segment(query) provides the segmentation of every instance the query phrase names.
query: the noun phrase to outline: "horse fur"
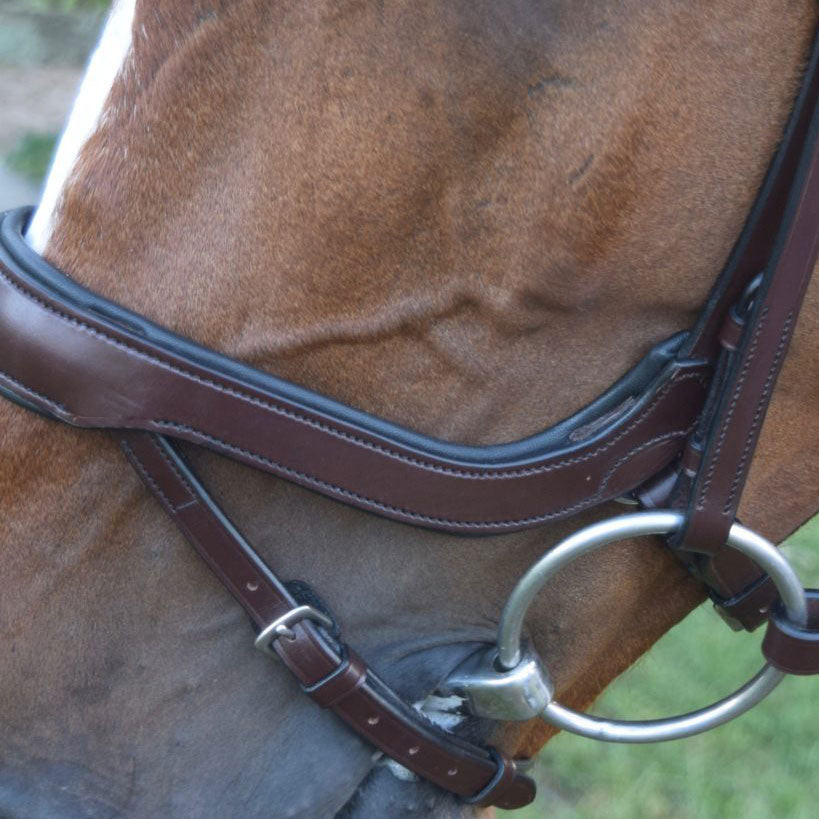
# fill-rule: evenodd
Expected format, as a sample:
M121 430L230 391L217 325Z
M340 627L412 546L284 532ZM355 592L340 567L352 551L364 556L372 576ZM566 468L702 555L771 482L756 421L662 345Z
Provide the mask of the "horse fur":
M131 51L61 197L46 257L85 285L229 355L427 433L473 444L516 439L555 422L596 396L658 341L691 325L745 218L788 114L817 15L816 3L594 2L236 2L137 2ZM0 692L0 814L11 817L466 816L478 814L425 784L396 781L359 739L300 695L286 672L258 656L241 612L150 499L106 435L65 429L3 402L0 406L0 491L3 513ZM521 573L550 543L608 508L534 531L475 540L421 531L361 513L212 455L185 449L244 533L284 578L306 578L333 607L348 642L409 699L422 699L478 642L491 640L502 602ZM666 552L647 541L620 545L577 562L543 592L528 626L566 704L582 708L700 600L703 594ZM744 522L779 541L817 509L819 473L810 441L819 437L819 284L813 282L755 459L741 512ZM534 753L551 731L529 724L505 728L498 738L508 752Z

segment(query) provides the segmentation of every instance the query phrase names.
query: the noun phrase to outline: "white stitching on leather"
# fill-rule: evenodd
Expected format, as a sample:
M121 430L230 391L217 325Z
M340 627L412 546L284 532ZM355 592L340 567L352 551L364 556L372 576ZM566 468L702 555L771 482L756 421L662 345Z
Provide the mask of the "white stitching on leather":
M16 387L29 394L56 411L67 413L68 409L63 405L53 400L47 396L29 387L22 382L16 379L4 372L0 370L0 377Z
M645 420L668 390L680 383L691 378L703 379L699 372L684 373L677 379L666 384L637 418L609 442L583 455L541 466L504 471L500 468L475 472L444 466L412 457L335 428L295 411L280 406L183 369L152 354L146 353L48 305L10 278L0 269L0 278L4 279L16 290L62 320L116 348L208 387L297 422L316 429L365 449L377 452L392 459L433 472L469 479L498 479L522 477L548 472L588 460L605 451ZM154 419L153 423L163 424L167 422Z

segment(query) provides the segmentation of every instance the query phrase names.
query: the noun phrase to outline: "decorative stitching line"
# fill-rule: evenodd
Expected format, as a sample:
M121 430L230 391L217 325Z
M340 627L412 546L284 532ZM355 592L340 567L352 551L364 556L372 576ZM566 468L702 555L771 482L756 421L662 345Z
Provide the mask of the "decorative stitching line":
M151 434L150 440L153 447L158 453L162 459L175 475L191 496L192 500L196 502L197 494L193 488L172 460L167 454L162 446L161 446ZM181 506L176 508L181 508Z
M121 440L120 444L131 462L133 466L143 480L161 501L171 516L175 516L176 508L153 477L142 461L132 448L125 440Z
M695 379L704 385L705 380L700 372L690 372L682 375L662 388L643 412L613 438L595 449L582 455L539 466L504 470L500 468L475 472L439 465L389 451L375 445L371 446L366 442L360 442L363 448L374 449L386 457L433 473L471 480L501 480L521 478L551 472L588 461L609 450L637 427L645 423L663 397L670 391L687 380ZM160 429L170 429L183 432L189 431L220 444L225 444L223 440L188 425L168 420L160 419L149 422ZM236 446L241 453L257 454ZM338 437L350 438L342 434ZM266 461L265 456L257 456Z
M291 477L301 484L321 489L332 495L346 498L368 508L375 509L405 519L455 528L475 530L513 528L547 521L589 507L601 498L607 482L613 472L635 454L663 438L685 437L693 427L673 431L641 444L622 456L617 463L611 468L594 494L579 502L548 513L514 520L490 521L465 521L427 515L381 502L299 471L217 438L192 427L164 422L159 422L172 429L189 433L222 449L267 467L271 471Z
M121 444L136 470L149 485L162 502L171 510L176 511L175 507L170 503L167 497L149 473L145 465L126 441L122 439ZM483 766L486 760L478 752L482 749L471 747L465 748L453 746L454 750L447 751L456 755L463 760L466 756L466 763L475 766ZM219 571L218 575L235 597L242 597L237 592L237 586L223 572ZM418 715L425 724L448 741L448 737L442 731L419 712ZM202 551L197 546L196 550L210 566L218 566L206 551ZM358 686L352 693L361 693L369 701L373 700L375 694ZM159 452L167 463L167 456L152 437L151 443ZM412 725L413 721L401 717L399 721L413 730L418 730ZM427 767L422 764L417 768L422 774L431 776ZM388 751L394 750L391 743L378 742ZM253 566L243 553L241 557L249 565ZM189 488L189 483L183 479L183 483ZM178 471L174 468L174 472L179 475Z
M194 492L187 481L182 480L193 496L192 499L176 506L172 503L148 469L130 445L123 439L120 443L131 465L180 529L182 534L203 561L217 576L230 592L250 615L254 621L259 622L252 606L245 605L241 587L223 571L221 567L190 528L178 516L178 512L201 503L200 495ZM247 571L248 577L255 579L264 584L277 595L280 594L257 569L248 556L243 551L237 554ZM153 446L159 448L152 437ZM211 515L206 505L202 507ZM218 523L220 532L224 530ZM180 474L174 469L175 474Z
M719 436L697 499L696 509L702 511L706 508L707 492L710 487L735 408L740 395L751 364L756 354L759 337L764 326L769 307L765 306L761 313L748 349L748 355L742 366L727 413L723 421Z
M538 467L533 467L507 472L497 471L469 472L455 468L446 467L412 457L335 428L295 411L288 409L183 369L152 354L146 353L50 306L0 270L0 276L14 289L46 310L72 326L124 352L245 402L316 429L365 449L377 452L385 456L426 470L458 477L479 479L492 478L515 478L550 471L585 461L607 450L649 417L658 402L673 387L691 378L703 379L700 373L685 373L675 380L669 382L660 389L648 407L612 440L585 455ZM156 424L174 423L156 420Z
M3 371L0 371L0 378L1 378L39 400L53 409L66 413L68 410L65 406L43 394L36 391Z
M650 416L661 399L672 389L684 381L695 378L704 384L703 376L698 372L685 373L662 387L641 414L611 440L584 455L541 466L509 471L492 471L472 472L441 466L410 457L328 426L315 420L179 368L153 355L148 354L50 306L15 282L0 270L0 277L16 290L68 324L118 349L241 400L315 428L364 448L376 451L388 457L426 470L468 479L500 479L515 478L544 473L587 461L608 450ZM208 440L224 449L298 479L302 483L324 489L332 494L353 500L362 505L410 519L460 528L483 529L509 528L548 520L585 507L596 501L602 489L589 498L551 513L510 521L482 522L459 521L425 515L379 502L273 461L258 454L234 445L189 426L167 421L152 421L155 426L191 432L202 440ZM620 459L619 466L635 452L648 445L645 443Z
M596 496L601 496L607 487L609 479L617 470L622 465L639 452L652 447L654 445L663 441L681 437L687 437L693 429L696 424L692 424L686 429L673 431L659 435L641 444L622 456L615 463L603 478Z
M736 472L723 508L723 515L733 514L734 508L733 501L745 470L750 452L756 439L756 434L762 418L765 412L770 394L792 326L794 317L792 310L786 318L777 348L765 381L757 405Z

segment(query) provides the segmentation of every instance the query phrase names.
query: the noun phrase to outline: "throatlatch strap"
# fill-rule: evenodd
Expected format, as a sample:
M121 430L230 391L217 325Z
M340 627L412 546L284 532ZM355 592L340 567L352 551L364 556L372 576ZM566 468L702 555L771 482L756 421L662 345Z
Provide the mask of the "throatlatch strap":
M296 600L219 508L174 448L161 436L132 432L119 435L128 460L183 534L243 608L261 633L278 621L287 623L278 631L271 631L261 648L268 653L272 650L301 683L303 690L321 706L333 710L363 737L391 758L440 787L472 802L478 794L479 804L511 809L529 804L535 796L534 781L518 772L514 761L502 756L494 749L486 750L442 731L404 703L369 670L363 660L310 619L309 615L289 617L292 613L312 609Z
M776 597L775 589L747 558L724 545L736 512L761 428L819 251L819 39L815 40L810 63L784 139L747 226L727 267L727 279L718 283L718 295L701 327L720 327L716 337L721 350L703 415L687 444L681 474L672 495L674 505L687 509L685 530L671 543L678 555L696 570L699 577L712 589L725 612L750 629L765 620ZM705 350L712 342L704 329L692 340L693 351Z

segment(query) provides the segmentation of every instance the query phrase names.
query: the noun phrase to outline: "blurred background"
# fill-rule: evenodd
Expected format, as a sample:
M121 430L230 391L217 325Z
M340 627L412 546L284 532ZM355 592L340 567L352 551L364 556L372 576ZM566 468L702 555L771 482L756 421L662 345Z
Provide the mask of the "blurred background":
M673 743L649 746L609 746L568 735L557 736L542 752L534 769L540 792L535 804L513 815L523 819L538 817L593 819L712 819L816 819L819 815L819 679L787 679L763 704L739 720L705 735ZM0 0L0 210L35 201L58 134L69 109L108 5L100 0ZM596 713L612 717L655 718L699 707L728 693L750 677L760 664L760 634L733 634L706 605L658 643L654 650L615 683L597 705ZM806 584L819 587L819 516L790 539L788 551Z
M37 201L39 188L53 149L56 137L69 110L83 72L83 67L96 39L108 5L104 0L0 0L0 210Z

